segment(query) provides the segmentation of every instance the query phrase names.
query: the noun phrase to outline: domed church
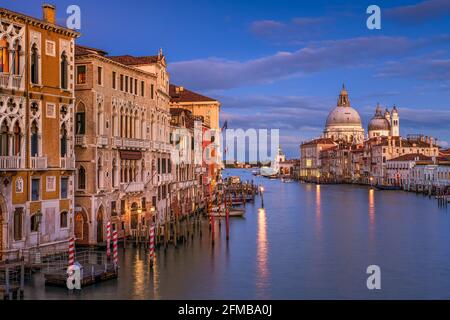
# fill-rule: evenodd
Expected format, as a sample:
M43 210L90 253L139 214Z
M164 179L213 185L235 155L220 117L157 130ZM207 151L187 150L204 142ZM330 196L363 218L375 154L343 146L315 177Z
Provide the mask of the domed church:
M335 141L343 141L356 144L364 142L364 131L359 113L355 109L351 107L347 91L344 85L343 86L338 99L337 106L329 113L324 131L324 135L326 138L330 138Z
M368 127L369 139L376 137L380 137L384 136L386 137L390 136L395 137L399 136L399 116L397 108L394 106L391 112L387 109L386 109L383 115L382 110L378 103L377 106L374 117L370 121Z

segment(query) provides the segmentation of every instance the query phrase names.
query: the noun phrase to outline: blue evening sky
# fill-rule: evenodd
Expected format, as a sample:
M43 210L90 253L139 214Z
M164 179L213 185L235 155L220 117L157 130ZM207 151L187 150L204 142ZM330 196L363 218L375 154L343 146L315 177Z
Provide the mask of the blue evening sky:
M78 4L82 11L82 22L80 44L101 48L112 54L155 55L161 46L167 58L173 83L218 99L222 102L222 120L228 120L229 128L279 128L282 146L289 157L298 157L298 146L301 141L321 135L328 112L336 105L337 97L343 82L348 89L352 106L360 112L365 129L378 101L384 107L397 106L400 112L401 134L418 133L435 136L444 146L448 146L450 139L450 0L362 0L260 1L244 0L210 1L100 0L53 0L60 25L65 23L67 5ZM3 0L1 6L34 16L41 16L41 0ZM366 26L366 8L373 3L381 7L382 30L369 30Z

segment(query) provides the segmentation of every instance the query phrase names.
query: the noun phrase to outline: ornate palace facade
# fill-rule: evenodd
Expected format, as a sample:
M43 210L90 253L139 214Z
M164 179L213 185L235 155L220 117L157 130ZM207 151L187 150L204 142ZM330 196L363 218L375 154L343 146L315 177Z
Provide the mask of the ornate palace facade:
M104 51L87 47L77 46L76 61L76 113L75 130L77 166L75 235L79 242L89 244L102 243L105 238L107 221L112 221L113 228L117 228L120 236L131 235L147 226L153 220L164 217L167 209L166 199L171 175L169 171L170 163L169 127L170 116L167 95L168 86L159 82L168 80L164 55L159 55L145 58L123 57L109 57ZM132 62L139 59L146 68L135 67Z
M78 33L55 24L55 7L48 5L43 5L43 19L37 19L0 8L0 258L16 257L20 251L34 251L57 247L66 247L73 226L74 166L73 116L74 112L74 58L75 46L74 41Z

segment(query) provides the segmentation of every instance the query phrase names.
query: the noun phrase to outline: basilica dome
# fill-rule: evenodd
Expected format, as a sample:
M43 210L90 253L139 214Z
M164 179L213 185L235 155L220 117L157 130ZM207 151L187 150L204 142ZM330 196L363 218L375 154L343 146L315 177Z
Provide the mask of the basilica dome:
M361 119L357 111L351 107L344 107L336 106L329 114L326 123L326 127L335 126L361 126Z
M344 86L343 86L338 99L337 105L329 114L325 124L324 136L332 139L336 141L341 140L353 143L361 143L364 138L364 130L362 126L361 118L359 114L355 109L351 107L347 91Z

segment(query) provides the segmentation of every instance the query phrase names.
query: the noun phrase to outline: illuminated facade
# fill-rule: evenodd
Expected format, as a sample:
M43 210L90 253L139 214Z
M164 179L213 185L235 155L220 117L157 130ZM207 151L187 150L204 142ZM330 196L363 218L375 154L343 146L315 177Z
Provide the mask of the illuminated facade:
M213 190L219 178L222 166L220 150L221 150L219 134L221 129L219 125L220 106L221 106L220 102L214 99L199 94L180 86L170 85L170 94L171 98L170 103L171 108L182 108L191 112L193 116L198 116L202 117L204 125L210 129L204 136L204 140L212 141L209 144L206 157L211 159L209 166L208 167L207 182Z
M137 58L129 56L111 57L101 50L81 46L77 46L76 63L76 120L75 125L76 157L77 161L75 233L78 243L91 244L104 243L106 234L106 223L110 221L121 237L135 234L137 230L144 231L152 220L162 220L167 210L167 196L171 175L169 171L170 161L168 98L164 98L164 91L167 86L158 84L162 81L161 71L167 76L163 55L145 57L145 62L156 67L140 68L133 64Z
M0 8L0 180L0 259L17 256L18 250L28 250L32 252L62 248L67 248L67 242L73 231L74 192L73 188L74 156L73 126L74 104L74 41L78 33L57 25L55 19L55 6L43 5L43 19L37 19Z

